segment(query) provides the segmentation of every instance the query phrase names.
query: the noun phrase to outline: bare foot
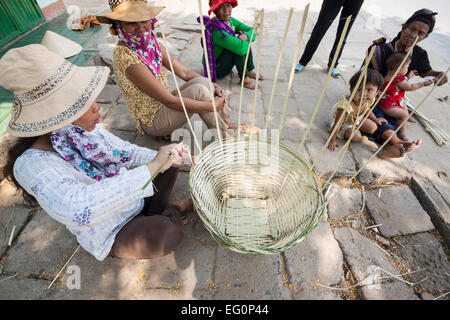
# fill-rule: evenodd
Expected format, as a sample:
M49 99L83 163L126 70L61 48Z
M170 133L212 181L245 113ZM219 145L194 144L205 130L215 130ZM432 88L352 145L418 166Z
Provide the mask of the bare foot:
M404 149L405 147L405 152L409 152L414 150L418 148L422 144L422 140L419 139L412 142L407 142L403 143Z
M170 205L176 206L180 208L182 214L181 215L181 219L183 224L186 225L188 222L186 215L183 213L194 211L193 201L191 197L190 196L180 200L171 202Z
M245 77L244 80L244 87L249 88L247 89L254 90L255 88L255 82L248 77Z
M409 139L407 138L405 134L397 133L398 138L402 140L404 142L409 142Z
M400 143L400 144L393 145L389 145L385 146L383 151L379 154L379 157L383 159L398 158L399 158L403 157L406 151L404 145Z
M255 79L256 79L256 74L253 70L249 72L248 75L250 78ZM260 73L259 78L259 80L262 81L264 80L263 74L262 76Z
M417 123L417 121L411 117L411 118L408 119L408 122L413 123Z

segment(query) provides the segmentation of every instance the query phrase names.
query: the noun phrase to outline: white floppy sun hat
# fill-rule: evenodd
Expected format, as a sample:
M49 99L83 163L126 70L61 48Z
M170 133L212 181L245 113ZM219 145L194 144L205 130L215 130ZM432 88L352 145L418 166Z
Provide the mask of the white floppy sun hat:
M14 93L14 101L11 114L11 118L7 130L11 135L21 137L30 137L42 135L61 128L79 119L90 107L105 86L110 70L106 67L78 67L38 43L9 50L0 60L0 85Z

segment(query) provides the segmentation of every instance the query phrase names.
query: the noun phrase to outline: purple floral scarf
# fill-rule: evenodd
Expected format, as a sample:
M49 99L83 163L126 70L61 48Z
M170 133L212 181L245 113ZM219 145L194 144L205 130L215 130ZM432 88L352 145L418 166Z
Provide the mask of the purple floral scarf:
M211 19L207 16L203 16L203 20L205 25L205 31L206 45L208 57L208 61L211 74L212 82L216 82L217 78L216 71L216 65L214 45L213 36L213 30L218 30L221 32L222 40L226 36L225 32L229 34L234 37L235 33L233 29L221 20L215 17ZM206 62L204 63L204 76L208 78ZM201 23L199 16L196 20ZM203 48L203 42L201 42L202 46Z
M130 156L128 151L118 149L111 145L99 131L97 127L92 131L87 131L77 126L71 124L63 128L52 132L50 136L53 147L59 154L77 170L83 172L88 176L98 181L100 181L106 178L118 175L121 168L128 167L131 163Z
M150 69L155 77L156 77L160 74L161 66L163 59L163 55L161 51L158 43L153 31L154 25L157 21L156 19L152 19L152 24L151 31L145 33L141 35L135 34L130 34L123 29L120 25L117 25L116 31L119 38L119 40L123 40L127 46L135 52L139 57Z

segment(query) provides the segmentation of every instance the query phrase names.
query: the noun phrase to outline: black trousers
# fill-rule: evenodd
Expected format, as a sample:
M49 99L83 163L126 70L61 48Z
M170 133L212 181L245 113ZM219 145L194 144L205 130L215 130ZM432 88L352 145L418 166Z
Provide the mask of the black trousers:
M365 0L323 0L322 6L319 15L318 19L314 27L310 38L309 39L304 52L299 62L301 65L306 66L310 61L323 37L333 22L341 9L342 8L335 40L334 44L329 56L328 67L331 67L332 61L336 51L347 17L351 15L352 17L342 45L337 57L336 66L338 65L338 62L346 42L347 37L363 3Z

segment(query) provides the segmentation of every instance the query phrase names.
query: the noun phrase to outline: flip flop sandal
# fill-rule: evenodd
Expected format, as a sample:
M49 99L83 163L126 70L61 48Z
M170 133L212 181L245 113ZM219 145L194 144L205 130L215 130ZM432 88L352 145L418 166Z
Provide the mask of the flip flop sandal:
M331 76L334 78L339 78L341 75L340 71L335 68L333 70L332 68Z
M300 73L305 67L303 65L299 64L297 64L295 68L295 73Z
M260 130L258 127L246 124L241 124L241 133L246 135L251 134L258 134Z

